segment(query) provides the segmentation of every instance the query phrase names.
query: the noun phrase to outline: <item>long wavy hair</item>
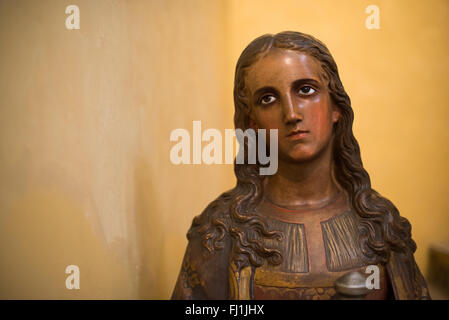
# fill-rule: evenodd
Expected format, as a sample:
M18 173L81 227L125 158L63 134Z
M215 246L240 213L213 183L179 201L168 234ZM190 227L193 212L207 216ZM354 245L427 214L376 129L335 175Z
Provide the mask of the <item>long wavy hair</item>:
M407 219L401 217L396 207L388 200L371 188L370 178L362 163L359 146L352 129L354 116L349 97L345 91L340 79L336 63L325 45L314 37L301 33L288 31L273 35L267 34L252 41L245 49L238 60L235 72L234 94L235 112L234 121L235 127L244 130L249 128L250 110L245 85L247 69L273 48L294 50L308 55L320 63L323 75L326 79L332 103L339 108L341 115L338 122L334 124L333 167L336 180L348 196L350 205L358 216L361 246L364 260L368 263L387 263L391 251L414 253L417 247L411 236L411 226ZM259 173L260 163L248 164L246 160L244 165L234 162L234 169L237 180L236 186L211 203L200 216L195 217L188 235L189 240L197 231L201 236L204 247L211 252L222 249L226 233L232 238L232 246L230 258L239 269L246 266L259 267L267 260L270 264L279 264L282 260L281 253L264 245L265 238L282 240L283 235L275 230L270 230L263 218L255 213L255 209L263 197L263 177ZM245 148L249 147L245 140Z

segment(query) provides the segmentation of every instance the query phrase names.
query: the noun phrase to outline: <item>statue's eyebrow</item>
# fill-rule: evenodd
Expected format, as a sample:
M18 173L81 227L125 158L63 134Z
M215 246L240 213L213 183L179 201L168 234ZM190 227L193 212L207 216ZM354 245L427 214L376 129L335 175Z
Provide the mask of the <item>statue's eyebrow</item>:
M265 93L270 92L278 94L278 90L275 88L271 86L265 86L258 89L254 92L253 97L257 97Z
M320 86L320 81L315 79L309 78L303 78L301 79L300 79L293 81L292 86L290 86L294 88L304 84L309 84L314 85L318 87Z

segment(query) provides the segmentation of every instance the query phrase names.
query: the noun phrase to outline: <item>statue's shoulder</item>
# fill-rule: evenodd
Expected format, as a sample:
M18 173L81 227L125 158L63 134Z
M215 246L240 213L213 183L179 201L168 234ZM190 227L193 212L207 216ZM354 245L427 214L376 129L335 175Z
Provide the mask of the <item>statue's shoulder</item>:
M171 298L178 299L226 299L228 296L228 269L229 255L231 247L231 241L228 231L229 225L228 202L229 198L226 192L210 203L202 213L194 218L191 226L187 234L188 242L181 269L175 289Z
M223 193L213 201L207 205L207 206L200 215L196 216L193 218L191 226L187 235L189 239L197 233L202 234L207 230L211 231L215 230L216 231L224 232L226 235L230 224L230 212L233 200L233 190L231 190Z
M417 264L412 251L406 250L401 252L393 251L392 249L387 265L388 277L389 277L396 299L401 299L412 300L416 299L423 300L431 299L426 281Z

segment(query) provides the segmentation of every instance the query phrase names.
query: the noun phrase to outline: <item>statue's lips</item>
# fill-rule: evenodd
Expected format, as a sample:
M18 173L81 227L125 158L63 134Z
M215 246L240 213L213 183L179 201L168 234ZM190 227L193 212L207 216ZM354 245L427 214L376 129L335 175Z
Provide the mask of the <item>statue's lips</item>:
M294 130L286 136L289 140L297 140L305 138L309 133L309 131L305 130Z

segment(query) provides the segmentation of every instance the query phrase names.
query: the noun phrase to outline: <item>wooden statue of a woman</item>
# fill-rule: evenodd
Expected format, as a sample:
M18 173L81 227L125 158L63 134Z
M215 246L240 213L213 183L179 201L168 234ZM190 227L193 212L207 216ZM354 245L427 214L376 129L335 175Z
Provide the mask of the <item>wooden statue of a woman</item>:
M241 55L236 66L234 93L236 129L278 129L278 171L273 175L259 175L260 164L235 164L237 186L209 204L202 214L194 218L187 236L189 241L172 299L334 299L336 295L334 285L336 279L351 271L365 272L367 266L377 266L380 277L380 286L368 292L367 299L430 299L425 281L414 259L416 245L411 236L411 226L392 203L371 188L370 179L362 164L359 147L352 130L353 116L350 100L340 80L336 64L326 46L311 36L297 32L284 32L274 35L264 35L251 42Z

